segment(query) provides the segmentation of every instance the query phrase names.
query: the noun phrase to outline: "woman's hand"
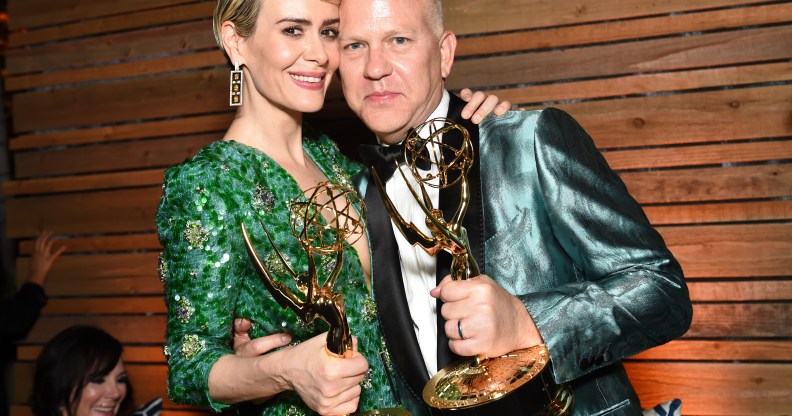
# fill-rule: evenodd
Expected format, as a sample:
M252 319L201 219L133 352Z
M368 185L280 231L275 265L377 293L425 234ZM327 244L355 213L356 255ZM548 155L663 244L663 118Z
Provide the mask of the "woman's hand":
M36 284L43 287L49 272L55 260L62 254L66 247L62 245L53 251L53 244L58 240L52 236L53 232L48 230L42 232L37 238L35 243L33 252L30 261L30 270L27 282Z
M363 380L369 367L365 357L356 351L352 352L349 357L340 358L330 354L326 347L326 333L322 333L293 347L282 350L284 357L278 361L281 367L281 373L291 389L297 392L306 405L323 415L345 415L357 411L361 390L360 384Z
M469 89L465 88L458 93L462 99L468 103L464 108L461 114L464 119L469 119L475 124L480 123L491 111L496 115L501 115L508 111L511 107L511 103L506 100L500 102L498 97L481 91L473 92Z
M277 363L276 373L280 375L281 381L285 389L295 390L307 405L322 415L345 415L356 411L361 391L359 383L363 380L368 369L368 364L363 356L356 352L357 340L353 337L354 352L347 358L339 358L331 355L326 348L326 332L292 347L286 348L273 354L271 363ZM291 340L291 336L285 333L269 335L251 340L249 335L250 321L242 318L235 318L233 327L234 339L233 347L237 357L247 358L261 356L276 348L287 345Z

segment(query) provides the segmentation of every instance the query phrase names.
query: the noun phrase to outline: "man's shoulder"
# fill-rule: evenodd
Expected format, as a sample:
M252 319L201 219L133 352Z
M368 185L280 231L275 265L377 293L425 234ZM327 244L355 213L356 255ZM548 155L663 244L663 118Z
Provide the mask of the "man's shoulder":
M515 125L524 126L529 126L544 122L558 123L560 121L573 120L572 116L560 109L553 107L546 107L546 108L527 110L511 110L502 115L498 116L491 114L486 117L480 124L480 128L497 128L505 126L515 127Z

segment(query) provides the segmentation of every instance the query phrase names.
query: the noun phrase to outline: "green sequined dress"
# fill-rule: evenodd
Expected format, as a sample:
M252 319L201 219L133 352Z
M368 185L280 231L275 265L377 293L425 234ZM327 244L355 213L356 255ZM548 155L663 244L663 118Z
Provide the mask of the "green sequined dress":
M168 394L174 402L192 404L220 411L228 406L214 401L208 395L208 375L213 364L223 355L233 354L231 326L235 316L252 320L251 338L282 332L291 332L295 343L328 330L320 320L309 326L302 325L294 312L280 308L258 278L246 253L239 225L244 223L259 254L270 270L297 293L294 283L277 257L257 218L263 219L276 244L297 274L307 271L307 256L291 232L287 202L303 195L293 177L260 151L234 141L218 141L204 147L192 159L169 169L165 175L164 191L156 217L160 241L164 248L160 261L159 272L164 283L167 308L167 329L165 351L169 365ZM398 406L391 390L386 364L390 365L378 324L374 302L365 284L358 253L347 244L342 271L334 290L343 293L351 332L359 339L359 350L367 359L370 369L364 381L359 408L363 410ZM350 176L362 169L341 155L334 143L325 136L314 133L306 128L303 148L330 180L350 187ZM279 394L260 409L262 414L281 415L313 414L294 391ZM316 257L321 283L333 267L333 256Z

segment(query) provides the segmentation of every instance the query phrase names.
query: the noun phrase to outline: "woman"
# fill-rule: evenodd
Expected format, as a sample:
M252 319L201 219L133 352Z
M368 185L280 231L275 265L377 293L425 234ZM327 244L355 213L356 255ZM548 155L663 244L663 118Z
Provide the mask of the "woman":
M265 414L347 414L355 411L398 406L390 387L385 354L372 298L368 241L363 237L347 248L337 289L343 293L352 334L359 339L359 350L350 358L333 358L326 352L323 326L302 326L293 312L280 307L262 285L247 258L239 227L244 223L268 268L293 290L297 291L258 222L262 221L273 236L275 245L297 273L307 270L307 257L290 231L287 202L303 196L302 191L328 180L345 185L362 168L343 157L332 140L302 124L302 113L320 110L331 78L340 63L337 46L338 4L321 0L219 0L214 17L216 39L232 63L243 71L242 103L223 140L207 145L193 158L167 171L157 221L163 252L159 269L165 285L168 320L166 353L169 364L169 393L173 400L221 410L229 405L246 401L263 402ZM297 341L294 345L256 357L235 356L230 347L232 318L243 317L251 320L250 336L254 338L269 334L288 333ZM274 349L291 341L289 334L268 339ZM319 272L321 282L333 266L324 262ZM485 107L495 107L491 99ZM484 100L479 96L475 107Z
M132 392L121 357L122 347L120 342L99 328L87 326L75 326L63 330L48 342L38 357L35 370L32 400L32 409L35 416L111 416L119 414L128 415L133 410Z

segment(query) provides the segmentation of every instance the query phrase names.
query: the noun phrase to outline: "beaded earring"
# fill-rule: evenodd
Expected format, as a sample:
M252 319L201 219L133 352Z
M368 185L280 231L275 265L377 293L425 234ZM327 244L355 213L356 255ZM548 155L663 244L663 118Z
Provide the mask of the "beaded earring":
M242 106L242 94L243 76L243 72L239 66L238 61L234 61L234 69L230 73L230 97L229 106Z

